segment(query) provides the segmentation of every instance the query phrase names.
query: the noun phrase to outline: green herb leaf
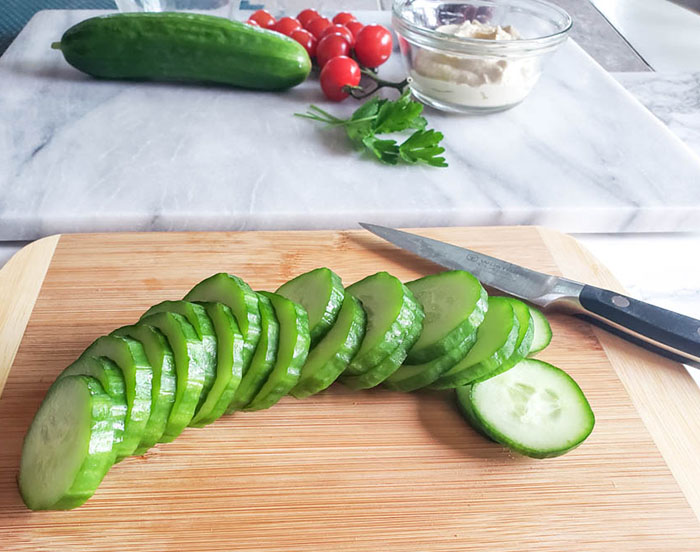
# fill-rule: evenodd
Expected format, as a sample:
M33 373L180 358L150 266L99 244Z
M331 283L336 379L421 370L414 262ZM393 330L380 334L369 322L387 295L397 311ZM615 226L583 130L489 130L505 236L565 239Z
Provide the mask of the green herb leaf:
M419 130L415 132L405 141L399 147L399 154L402 159L408 163L413 164L423 162L435 167L448 167L444 157L438 157L446 150L438 145L443 138L443 134L431 129L429 130Z
M400 155L400 149L395 140L383 140L373 136L366 136L363 140L363 144L382 162L386 164L395 165L398 163Z

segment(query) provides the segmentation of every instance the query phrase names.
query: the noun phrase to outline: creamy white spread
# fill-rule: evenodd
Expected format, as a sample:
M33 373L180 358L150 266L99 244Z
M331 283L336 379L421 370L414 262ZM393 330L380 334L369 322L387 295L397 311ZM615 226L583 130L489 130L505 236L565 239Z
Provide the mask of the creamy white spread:
M495 107L511 105L519 102L527 95L539 76L539 64L535 58L507 59L494 56L450 55L421 49L416 53L411 72L413 82L412 86L419 92L436 100L471 107ZM461 24L439 26L436 31L461 37L491 40L518 40L520 36L516 29L509 25L504 27L485 24L475 21L468 21Z

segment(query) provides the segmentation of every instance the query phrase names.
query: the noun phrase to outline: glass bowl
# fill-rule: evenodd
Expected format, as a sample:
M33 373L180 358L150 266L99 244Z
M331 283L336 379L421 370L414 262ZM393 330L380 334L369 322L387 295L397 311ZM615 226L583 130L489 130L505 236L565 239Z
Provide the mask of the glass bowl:
M476 0L447 2L436 0L395 0L393 6L393 25L398 37L413 94L424 103L441 110L465 113L485 113L505 110L518 104L528 95L540 77L545 60L565 41L572 24L571 17L562 9L543 0ZM460 25L465 36L454 35ZM496 39L493 32L497 26L502 27Z

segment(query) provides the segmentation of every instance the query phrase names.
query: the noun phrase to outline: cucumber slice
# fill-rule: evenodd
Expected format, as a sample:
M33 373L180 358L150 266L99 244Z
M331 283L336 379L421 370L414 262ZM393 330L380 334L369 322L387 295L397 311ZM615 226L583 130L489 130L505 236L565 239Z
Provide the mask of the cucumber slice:
M158 442L163 434L175 399L176 379L173 354L164 336L156 328L140 324L120 328L112 332L111 335L127 337L137 340L142 344L153 373L151 397L151 413L139 446L134 454L142 454Z
M367 316L366 333L359 350L346 369L346 375L359 375L378 365L397 349L401 342L407 327L413 323L414 312L422 310L412 293L400 280L386 272L379 272L349 286L345 291L359 299Z
M250 411L268 408L276 403L294 387L299 380L302 367L306 361L310 347L310 335L307 311L300 305L278 294L263 291L259 293L267 298L271 303L280 326L279 341L275 364L267 380L252 401L243 410Z
M188 301L207 302L219 302L229 307L232 311L244 340L243 361L244 361L243 374L247 371L260 338L261 325L257 294L252 290L248 284L241 279L233 275L225 273L219 273L204 280L198 284L183 298Z
M456 347L439 357L424 364L410 365L405 364L384 381L384 386L389 389L397 391L407 392L414 391L429 386L434 382L445 372L454 366L465 357L476 341L477 332L473 331Z
M341 383L353 390L368 389L376 386L383 382L397 371L406 358L409 350L417 341L420 337L423 325L424 315L422 310L414 311L413 321L409 327L407 327L398 347L392 353L376 366L371 368L362 374L354 376L342 376Z
M435 389L449 389L470 383L491 373L513 354L518 336L519 326L518 322L509 299L504 297L489 297L489 306L484 320L477 330L477 341L466 356L431 385Z
M202 427L216 420L224 414L234 397L243 376L243 353L244 341L230 308L220 303L201 303L213 323L217 338L217 376L204 404L201 406L189 425L193 427Z
M300 399L322 391L331 385L346 368L359 349L364 335L366 326L366 315L359 301L351 293L346 293L338 318L331 329L315 348L311 350L301 371L300 379L290 392L293 396Z
M488 305L488 295L477 279L467 271L455 270L428 276L406 284L423 308L425 315L422 332L418 341L410 351L405 364L423 364L449 353L462 344L478 327L483 321Z
M273 369L277 353L279 338L279 324L276 318L274 309L269 299L264 295L258 293L258 303L261 321L261 330L260 339L250 365L241 382L228 409L227 413L244 408L256 395L262 387Z
M552 339L552 332L550 324L544 314L541 311L529 306L534 324L534 334L529 354L532 355L546 348L550 343Z
M470 410L474 423L492 439L517 452L531 457L540 458L559 456L575 448L589 436L595 424L595 418L589 403L577 383L564 371L549 364L535 359L526 359L504 373L466 388L457 395L465 410Z
M147 359L143 346L137 341L128 337L102 336L95 341L82 353L81 357L105 357L115 363L122 372L124 379L127 409L123 438L119 448L118 460L135 453L143 437L151 412L152 385L153 371Z
M175 397L161 442L170 442L176 438L191 421L194 415L201 396L205 378L205 366L207 359L204 352L202 343L195 330L185 317L179 314L170 312L160 312L142 318L140 324L149 325L159 330L166 338L174 356L176 376L176 386Z
M25 503L31 510L61 510L74 508L81 505L92 495L115 460L113 446L116 420L113 416L114 399L105 392L98 380L88 376L64 376L53 385L38 410L24 439L19 474L19 489Z
M281 286L276 293L304 307L308 315L312 348L326 335L335 322L341 307L345 293L341 278L329 268L318 268L294 278Z
M200 409L205 402L216 378L217 368L217 339L213 324L202 305L183 300L181 301L164 301L150 308L142 315L142 319L152 314L163 312L170 312L179 314L185 317L195 330L198 337L202 342L203 349L204 371L204 383L196 412Z

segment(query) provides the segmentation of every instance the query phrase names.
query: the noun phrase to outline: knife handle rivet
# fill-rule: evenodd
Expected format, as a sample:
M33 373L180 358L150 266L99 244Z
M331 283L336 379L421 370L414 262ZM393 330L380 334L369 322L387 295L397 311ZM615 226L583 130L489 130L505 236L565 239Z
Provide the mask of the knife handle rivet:
M615 306L623 308L629 307L630 305L630 301L625 297L617 295L616 295L612 297L612 302Z

